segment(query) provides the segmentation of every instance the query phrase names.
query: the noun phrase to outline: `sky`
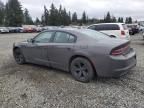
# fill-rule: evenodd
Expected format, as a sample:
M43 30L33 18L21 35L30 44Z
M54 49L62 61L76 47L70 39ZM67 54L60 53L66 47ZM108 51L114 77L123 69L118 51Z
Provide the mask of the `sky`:
M67 9L67 11L75 12L76 11L78 15L79 19L81 16L83 11L87 11L86 12L90 18L103 18L105 14L109 11L113 16L118 17L125 17L123 18L130 16L135 20L141 21L142 19L144 22L144 0L18 0L20 1L22 6L23 6L23 9L26 8L28 9L33 19L34 19L37 17L39 17L40 18L43 12L43 8L45 4L48 9L49 9L52 2L58 8L60 4ZM3 1L5 3L8 1L6 0L0 0Z

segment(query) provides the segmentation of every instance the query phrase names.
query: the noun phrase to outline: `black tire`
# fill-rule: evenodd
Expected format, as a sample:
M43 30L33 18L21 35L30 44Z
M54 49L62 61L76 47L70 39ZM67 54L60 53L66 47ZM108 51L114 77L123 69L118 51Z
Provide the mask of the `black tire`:
M21 64L25 64L25 59L20 49L19 48L15 48L17 49L14 49L13 53L15 60L17 63L18 64L23 65Z
M94 78L95 74L94 75L94 70L90 62L88 62L90 61L86 59L81 57L78 57L73 60L72 61L70 66L70 70L71 72L73 77L78 81L86 83L90 81Z

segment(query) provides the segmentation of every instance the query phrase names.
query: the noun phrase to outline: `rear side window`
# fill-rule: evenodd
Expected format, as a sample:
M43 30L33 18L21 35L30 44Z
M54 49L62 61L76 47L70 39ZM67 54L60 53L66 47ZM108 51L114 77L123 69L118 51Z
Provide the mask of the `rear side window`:
M54 41L52 42L59 43L74 43L75 41L75 37L72 35L68 33L62 32L56 32L54 39Z
M99 25L95 25L95 30L101 31L104 30L120 30L119 26L116 24L103 24Z

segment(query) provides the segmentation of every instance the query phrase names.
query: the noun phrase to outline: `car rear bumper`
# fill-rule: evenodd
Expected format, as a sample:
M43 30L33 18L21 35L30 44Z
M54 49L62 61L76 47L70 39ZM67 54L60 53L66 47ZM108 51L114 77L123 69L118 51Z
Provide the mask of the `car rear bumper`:
M119 77L123 75L124 75L130 71L130 69L131 69L136 66L137 61L136 58L136 54L133 50L132 48L132 51L128 54L124 56L123 55L121 56L110 56L110 58L109 62L108 62L103 65L108 65L103 67L107 67L102 72L98 73L98 76L103 77Z
M119 77L124 75L128 73L130 70L131 69L136 66L136 56L132 58L130 58L127 62L127 60L124 62L123 63L127 64L123 67L116 69L113 70L111 76L112 77ZM128 62L129 61L131 62Z

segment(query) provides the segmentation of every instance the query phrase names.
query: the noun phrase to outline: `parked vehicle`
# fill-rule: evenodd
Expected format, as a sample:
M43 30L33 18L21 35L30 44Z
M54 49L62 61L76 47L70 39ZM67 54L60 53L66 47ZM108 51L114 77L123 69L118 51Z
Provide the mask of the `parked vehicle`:
M21 27L8 27L10 33L22 33L23 32L23 28Z
M23 31L25 33L31 33L36 32L38 31L34 28L30 28L32 27L28 28L24 28Z
M136 65L136 54L134 50L130 47L130 41L122 39L112 38L107 35L104 34L93 30L83 29L54 29L52 30L48 30L40 33L33 38L26 41L21 42L17 43L14 43L13 47L13 51L14 57L17 63L19 64L23 64L28 62L42 65L49 66L67 71L70 71L75 79L82 82L88 82L93 79L95 75L105 77L118 77L127 73L130 69Z
M98 23L100 24L95 24L88 26L88 29L90 29L102 32L117 38L123 39L127 39L130 40L129 30L128 30L127 26L123 23Z
M36 32L42 32L43 30L43 28L41 27L36 27L35 30L36 28Z
M127 27L132 31L130 32L132 36L133 35L137 33L139 33L139 25L137 24L127 24Z
M0 27L0 33L9 33L9 29L6 27Z
M140 31L144 31L144 25L140 25L139 30Z

